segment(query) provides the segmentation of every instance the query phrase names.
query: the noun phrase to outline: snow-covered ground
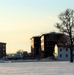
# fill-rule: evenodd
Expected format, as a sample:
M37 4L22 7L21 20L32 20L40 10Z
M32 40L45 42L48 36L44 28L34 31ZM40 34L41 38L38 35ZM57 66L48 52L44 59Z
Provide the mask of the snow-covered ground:
M74 63L70 63L69 61L57 61L51 62L53 61L49 62L23 62L9 63L0 63L0 75L74 75Z

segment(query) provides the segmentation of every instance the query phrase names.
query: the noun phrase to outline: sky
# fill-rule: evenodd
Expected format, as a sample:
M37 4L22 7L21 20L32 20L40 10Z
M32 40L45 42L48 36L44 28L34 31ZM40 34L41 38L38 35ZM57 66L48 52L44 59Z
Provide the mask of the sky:
M14 53L21 49L21 50L29 52L31 51L31 47L30 38L34 36L41 35L42 33L46 33L55 31L58 32L58 31L54 26L58 21L59 23L59 19L58 17L60 13L65 11L65 10L69 8L73 9L74 5L74 0L0 0L0 42L4 42L7 43L6 46L6 52L9 53Z

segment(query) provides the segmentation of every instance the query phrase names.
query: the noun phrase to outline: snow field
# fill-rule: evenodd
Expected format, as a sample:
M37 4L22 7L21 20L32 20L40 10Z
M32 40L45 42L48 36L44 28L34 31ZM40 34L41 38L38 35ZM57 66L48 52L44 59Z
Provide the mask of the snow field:
M17 63L19 62L15 63L0 63L0 75L74 75L74 63L70 63L69 61L65 62L66 61L59 61L61 62L55 61L57 62L21 62Z

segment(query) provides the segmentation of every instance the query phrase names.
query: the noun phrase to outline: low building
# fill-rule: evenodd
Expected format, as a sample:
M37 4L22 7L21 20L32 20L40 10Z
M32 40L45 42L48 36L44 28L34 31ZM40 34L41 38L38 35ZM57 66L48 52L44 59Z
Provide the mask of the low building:
M0 42L0 58L6 57L6 43Z
M27 51L23 51L23 59L27 59L28 58L28 54Z
M54 48L54 53L53 53L56 60L65 60L65 61L69 60L70 62L70 46L64 45L58 45L56 44ZM74 47L73 49L73 60L74 58Z
M15 53L7 54L7 56L3 59L8 60L14 60L23 59L23 53L19 52Z

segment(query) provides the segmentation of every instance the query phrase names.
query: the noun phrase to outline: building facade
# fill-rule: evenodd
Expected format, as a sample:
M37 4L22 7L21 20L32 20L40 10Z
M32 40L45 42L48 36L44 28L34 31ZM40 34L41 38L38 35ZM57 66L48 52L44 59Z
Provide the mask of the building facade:
M39 55L40 47L40 36L35 36L30 39L31 41L31 53L37 57Z
M56 42L51 36L50 34L42 34L41 37L41 49L44 53L44 57L53 56L54 46Z
M0 58L6 57L6 43L0 42Z
M69 60L70 62L70 46L57 45L55 45L54 50L54 56L56 60L61 60L68 61ZM73 49L73 60L74 58L74 47Z

